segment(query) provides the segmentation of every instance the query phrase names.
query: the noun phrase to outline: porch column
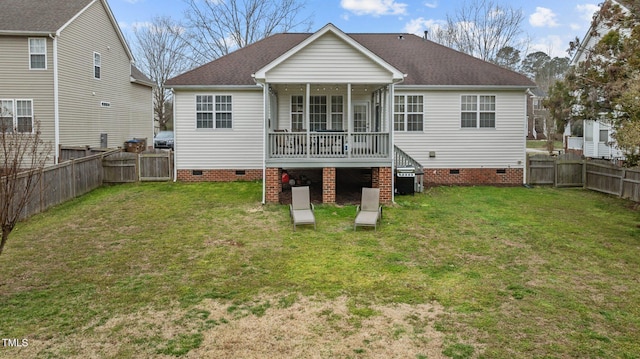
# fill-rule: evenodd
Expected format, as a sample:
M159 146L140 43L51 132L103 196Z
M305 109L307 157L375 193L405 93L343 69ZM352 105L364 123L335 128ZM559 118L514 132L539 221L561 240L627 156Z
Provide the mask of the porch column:
M311 129L310 128L310 97L311 87L310 83L306 83L305 102L305 108L304 115L305 119L306 137L306 150L305 150L307 158L309 158L311 153L310 148L310 137L311 139L310 133Z
M280 169L273 167L267 167L265 173L266 203L279 203L281 190L282 190L280 174Z
M380 202L384 204L388 204L392 203L394 190L393 189L393 171L391 167L379 167L378 170L378 187L380 190Z
M335 203L336 199L336 182L335 184L336 171L335 167L324 167L323 170L323 179L322 184L323 190L322 195L323 199L323 203Z
M346 110L347 116L347 128L346 126L347 134L347 146L348 144L347 157L349 158L351 157L351 153L353 146L351 142L352 137L351 133L352 115L351 97L352 89L351 83L348 83L347 86L347 97L346 95L347 101L347 112Z
M395 159L395 141L394 137L395 127L394 119L395 101L395 84L391 83L388 87L388 107L387 116L389 124L389 153L391 161L391 168L389 168L388 181L390 189L388 195L390 203L395 201L394 180L393 171L396 166ZM382 179L383 175L380 172L381 186L383 181ZM381 170L382 173L382 167ZM381 195L382 198L382 192Z

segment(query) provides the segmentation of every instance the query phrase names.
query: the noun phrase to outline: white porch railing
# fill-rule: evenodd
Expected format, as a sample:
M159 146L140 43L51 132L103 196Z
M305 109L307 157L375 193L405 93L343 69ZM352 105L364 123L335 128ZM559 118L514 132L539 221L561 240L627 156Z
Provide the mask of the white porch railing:
M268 133L268 158L384 158L388 158L390 154L390 140L389 133L355 133L333 132L302 132L298 133L282 132Z

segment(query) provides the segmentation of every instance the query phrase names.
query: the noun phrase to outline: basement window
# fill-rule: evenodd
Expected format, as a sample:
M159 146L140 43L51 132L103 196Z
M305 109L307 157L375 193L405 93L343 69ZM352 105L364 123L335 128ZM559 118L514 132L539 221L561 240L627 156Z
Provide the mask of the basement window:
M460 170L458 169L451 169L449 172L450 175L458 175L460 174Z
M506 169L497 169L496 172L498 174L506 174Z
M201 170L192 170L192 175L195 176L201 176L203 175L203 171Z
M236 170L235 172L236 176L244 176L246 175L246 171L244 170Z

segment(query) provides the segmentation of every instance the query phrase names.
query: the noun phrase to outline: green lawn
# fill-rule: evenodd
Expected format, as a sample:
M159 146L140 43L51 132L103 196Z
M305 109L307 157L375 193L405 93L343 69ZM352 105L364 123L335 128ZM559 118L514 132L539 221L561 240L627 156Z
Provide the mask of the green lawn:
M286 358L640 358L640 215L629 202L581 189L465 187L439 187L415 196L396 197L397 205L385 207L383 223L376 232L368 228L352 229L355 206L316 205L317 231L306 225L293 232L286 205L260 205L262 183L213 183L191 184L157 183L104 187L20 224L12 234L0 260L0 337L28 340L28 347L0 347L0 357L15 358L157 357Z
M547 141L545 140L527 140L526 143L526 147L532 149L547 150ZM563 142L561 141L554 141L554 150L558 150L563 148Z

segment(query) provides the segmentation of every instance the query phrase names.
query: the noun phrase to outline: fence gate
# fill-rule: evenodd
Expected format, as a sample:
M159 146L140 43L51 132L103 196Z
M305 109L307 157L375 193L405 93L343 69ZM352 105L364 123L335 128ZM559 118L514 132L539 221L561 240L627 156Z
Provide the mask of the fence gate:
M156 150L156 153L145 152L138 155L139 181L168 181L172 179L172 159L171 152L169 151Z
M129 152L118 152L104 157L102 162L103 170L103 181L106 183L124 183L137 182L138 180L137 165L137 154Z
M528 183L534 185L553 185L559 187L581 187L584 183L584 161L581 156L569 153L554 157L542 154L528 157Z
M172 153L169 151L155 150L157 151L146 151L142 153L128 152L122 152L111 155L105 157L103 161L104 182L109 183L126 183L142 181L170 181L172 178L173 165L172 160Z

